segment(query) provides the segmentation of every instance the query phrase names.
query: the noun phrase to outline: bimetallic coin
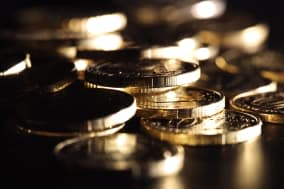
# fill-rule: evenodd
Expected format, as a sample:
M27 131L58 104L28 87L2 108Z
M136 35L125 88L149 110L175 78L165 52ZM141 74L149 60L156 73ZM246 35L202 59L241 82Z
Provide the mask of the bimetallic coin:
M91 135L83 136L61 142L54 148L54 153L58 160L69 168L73 168L81 170L88 169L100 169L115 171L131 171L134 178L150 178L161 177L176 174L182 169L184 162L184 151L182 147L159 141L147 138L141 135L121 133L105 137L94 137Z
M153 88L157 88L170 87L187 84L191 83L199 79L200 75L200 70L199 65L191 63L187 63L172 59L159 60L149 59L144 59L137 62L104 62L95 64L87 68L85 76L86 81L98 85L110 87L130 87Z
M179 88L162 93L156 94L151 94L136 96L137 105L138 109L138 115L146 117L155 114L163 115L169 117L184 118L189 117L193 117L193 118L210 116L215 114L221 111L225 108L225 99L224 95L220 92L208 89L199 88L191 87L179 87Z
M264 93L249 95L237 96L233 98L230 102L231 107L238 110L249 112L256 114L257 114L262 117L263 121L267 122L276 123L284 123L284 92L267 92L269 93Z
M261 127L262 123L260 119L251 114L235 111L225 110L220 113L213 116L201 119L199 118L192 118L174 119L165 117L157 116L153 116L149 118L141 118L141 123L146 132L155 137L172 143L178 144L198 146L201 145L220 145L233 144L247 141L255 138L261 134Z
M31 134L47 136L76 136L87 133L94 133L98 135L110 134L122 128L122 124L123 124L136 114L136 102L133 96L126 93L114 90L100 89L88 89L76 86L77 87L71 87L58 94L40 95L31 96L17 104L17 109L16 116L17 126L20 130Z

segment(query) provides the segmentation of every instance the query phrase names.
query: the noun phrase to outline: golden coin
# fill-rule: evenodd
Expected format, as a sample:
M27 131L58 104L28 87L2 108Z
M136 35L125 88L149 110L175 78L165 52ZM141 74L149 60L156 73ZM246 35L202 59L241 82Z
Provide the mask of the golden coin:
M238 110L249 112L256 114L260 116L264 122L279 123L284 123L284 93L282 92L270 92L266 93L263 93L248 95L237 96L233 98L230 102L231 107Z
M173 143L178 144L198 146L201 145L218 145L233 144L243 142L254 139L261 134L261 127L262 123L260 119L252 114L229 110L225 110L220 113L213 116L201 119L199 118L190 118L176 119L159 116L155 116L155 115L150 118L141 118L141 124L147 133L154 137Z
M182 118L189 117L199 117L210 116L215 114L221 111L225 108L225 99L224 95L220 92L208 89L199 88L193 87L180 87L163 93L153 94L137 95L136 98L138 110L138 115L143 116L150 116L156 114L167 116Z
M88 169L86 170L94 169L116 171L131 171L133 178L155 178L177 174L182 169L184 162L184 151L182 147L151 139L141 135L123 133L119 133L114 135L103 137L95 137L92 135L86 135L64 141L60 143L55 147L54 152L55 155L60 162L66 166L81 170Z

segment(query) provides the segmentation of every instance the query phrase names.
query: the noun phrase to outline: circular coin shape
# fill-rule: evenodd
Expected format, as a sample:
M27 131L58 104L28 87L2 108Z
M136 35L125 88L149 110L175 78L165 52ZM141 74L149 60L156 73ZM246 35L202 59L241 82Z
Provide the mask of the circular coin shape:
M67 140L60 143L54 148L54 153L58 160L65 164L68 167L80 169L102 169L114 171L119 171L130 170L132 173L134 178L153 177L159 177L171 175L178 173L183 166L184 161L184 151L182 147L159 141L147 138L141 135L120 133L114 135L103 137L93 137L89 135Z
M138 115L146 117L156 114L173 117L184 118L191 117L195 118L200 117L204 117L213 115L221 111L225 108L225 98L223 94L217 91L207 89L191 87L179 87L179 88L162 93L158 94L151 94L136 96L137 105L138 109Z
M284 123L284 92L267 92L269 93L264 93L254 94L245 96L239 96L239 95L235 97L230 101L230 105L235 109L252 113L257 114L262 117L263 121L267 122L276 123Z
M159 60L149 59L144 59L137 62L104 62L95 64L87 68L85 78L88 82L103 86L114 87L130 87L153 88L158 88L169 87L191 83L199 79L200 75L200 69L198 64L188 63L172 59Z
M202 74L200 80L194 83L194 86L213 89L215 90L222 91L224 94L228 99L240 93L257 91L266 92L272 92L277 90L277 87L276 82L274 82L268 79L262 77L258 74L257 73L253 73L249 74L245 73L233 74L222 71L215 69L211 69L213 70L207 71L205 70ZM254 74L252 78L251 74Z
M254 54L244 54L238 51L234 50L230 50L222 54L222 56L216 61L216 65L221 69L228 72L232 73L236 73L247 72L247 73L256 72L260 73L260 75L271 80L278 82L284 83L284 78L283 80L284 72L284 62L283 64L284 58L283 53L279 50L264 50Z
M27 131L29 133L37 135L54 136L74 136L86 133L103 133L108 134L107 129L122 128L121 125L135 115L136 109L136 103L134 97L126 93L119 91L103 89L88 89L81 87L76 87L67 89L59 94L49 95L38 95L30 96L25 100L18 103L17 108L16 117L18 128L23 131Z
M150 118L141 118L141 123L146 132L155 137L172 143L196 146L203 145L220 145L233 144L247 141L255 138L261 134L261 127L262 123L260 119L251 114L235 111L229 110L225 110L220 113L213 116L202 119L198 118L194 118L174 119L165 117L157 116L159 117L153 116Z

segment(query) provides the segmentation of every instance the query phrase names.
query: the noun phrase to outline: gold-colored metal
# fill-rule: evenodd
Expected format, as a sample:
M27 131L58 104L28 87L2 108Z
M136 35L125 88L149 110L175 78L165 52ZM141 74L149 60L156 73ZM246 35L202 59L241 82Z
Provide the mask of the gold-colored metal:
M32 96L26 99L17 105L17 112L16 110L17 118L16 123L18 130L35 135L59 137L74 136L91 133L95 133L100 136L103 135L111 134L121 129L123 124L134 116L136 112L136 102L134 97L126 93L114 90L100 89L68 88L62 93L39 95L41 96Z
M198 64L191 63L187 63L173 59L143 59L141 60L137 60L137 62L104 62L95 64L88 67L86 71L85 76L86 81L94 84L107 87L122 88L127 87L152 88L158 88L171 87L188 84L193 82L199 79L200 75L200 69Z
M150 116L158 114L168 117L181 118L193 117L195 118L200 117L204 117L213 115L221 111L225 108L225 99L224 95L220 92L208 89L203 88L189 87L180 87L166 92L155 94L135 95L138 109L137 114L144 117Z
M182 169L184 162L184 151L182 147L169 144L169 143L153 140L141 135L123 133L119 133L114 135L103 137L97 137L91 134L82 136L64 141L57 145L54 150L54 154L61 163L66 164L70 169L70 166L81 170L84 169L102 169L114 171L131 171L134 178L154 178L167 176L176 174Z
M279 124L284 123L284 93L282 92L267 92L269 93L250 94L246 95L240 94L233 98L230 102L231 107L238 110L252 113L256 114L260 116L264 122L277 123Z
M196 146L211 145L220 145L233 144L243 142L254 139L261 134L261 127L262 123L259 118L251 114L235 111L229 110L225 110L220 113L213 116L201 119L199 118L192 118L176 119L158 116L153 116L150 118L141 118L141 124L147 133L156 138L167 141L172 143L179 144Z

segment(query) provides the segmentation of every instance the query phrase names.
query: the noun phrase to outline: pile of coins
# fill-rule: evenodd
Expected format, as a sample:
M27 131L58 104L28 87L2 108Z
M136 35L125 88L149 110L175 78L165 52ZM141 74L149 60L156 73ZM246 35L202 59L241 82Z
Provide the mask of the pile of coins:
M95 11L91 8L80 9L73 7L35 7L18 11L13 21L16 28L2 28L0 35L2 43L0 50L0 86L6 89L0 95L1 109L6 112L13 112L16 131L22 134L59 138L63 141L54 147L54 156L66 166L82 169L130 170L135 178L153 178L176 174L182 169L184 160L184 147L236 144L254 139L261 135L262 122L284 124L284 93L277 90L277 85L281 86L284 81L282 77L284 56L280 50L267 49L265 45L269 32L269 26L247 14L226 12L226 2L223 0L175 1L146 1L138 5L116 1L116 11ZM120 132L127 127L140 127L144 134ZM138 120L140 125L130 125L131 120Z

